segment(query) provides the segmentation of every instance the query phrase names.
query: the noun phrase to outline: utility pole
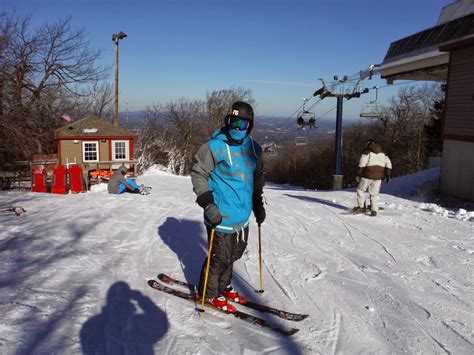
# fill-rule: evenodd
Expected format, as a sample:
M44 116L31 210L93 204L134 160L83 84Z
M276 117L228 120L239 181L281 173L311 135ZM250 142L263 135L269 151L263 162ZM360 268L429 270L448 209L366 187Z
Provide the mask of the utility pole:
M336 129L335 136L335 173L333 176L332 190L341 190L343 186L343 178L341 166L342 158L342 127L343 99L359 98L361 94L367 93L369 91L366 87L362 92L356 91L357 86L361 79L359 79L350 93L333 93L327 89L324 80L320 78L323 85L323 87L314 92L313 96L319 96L322 100L326 97L337 97ZM340 81L337 75L334 75L335 84L341 84L349 82L349 78L346 74Z
M119 125L119 88L118 84L119 78L119 40L123 39L128 36L123 32L122 31L117 34L113 34L112 37L113 42L114 40L115 46L115 57L116 61L115 72L115 110L114 125L118 127Z
M128 120L129 117L128 112L128 101L126 101L126 123L128 124L129 121Z

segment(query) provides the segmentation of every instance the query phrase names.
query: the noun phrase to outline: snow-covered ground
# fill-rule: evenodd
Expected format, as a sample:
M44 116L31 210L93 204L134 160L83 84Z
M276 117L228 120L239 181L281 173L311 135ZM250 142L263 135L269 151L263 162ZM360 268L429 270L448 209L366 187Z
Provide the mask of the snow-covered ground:
M76 354L97 346L95 353L120 354L386 354L401 353L474 354L474 215L472 211L444 208L438 205L409 197L409 193L436 179L437 169L410 177L402 177L382 186L381 211L377 217L347 215L347 209L355 204L355 191L309 191L287 186L268 184L265 190L268 217L262 228L264 295L255 292L259 287L258 238L256 224L252 223L248 250L234 267L234 286L249 299L279 308L310 314L303 322L290 322L266 314L264 318L282 326L300 328L300 332L289 338L264 330L228 315L207 310L200 319L193 304L151 289L146 281L161 272L195 283L207 249L201 209L196 205L189 177L178 177L156 171L138 178L138 182L154 187L150 195L109 195L102 189L78 195L56 195L14 191L0 192L0 206L21 205L28 211L19 217L9 212L0 212L0 354Z

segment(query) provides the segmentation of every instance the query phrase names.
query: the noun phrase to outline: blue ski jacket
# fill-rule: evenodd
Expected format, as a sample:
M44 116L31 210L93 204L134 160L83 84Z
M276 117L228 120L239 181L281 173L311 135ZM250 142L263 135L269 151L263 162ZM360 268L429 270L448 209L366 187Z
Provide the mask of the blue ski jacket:
M219 129L212 134L212 139L203 145L195 155L196 162L192 169L191 175L194 191L198 197L207 192L212 192L213 201L217 206L222 216L222 222L214 229L223 233L233 233L247 227L250 215L253 208L253 198L254 194L261 196L263 192L263 163L261 146L248 136L244 138L241 144L230 144L226 135Z

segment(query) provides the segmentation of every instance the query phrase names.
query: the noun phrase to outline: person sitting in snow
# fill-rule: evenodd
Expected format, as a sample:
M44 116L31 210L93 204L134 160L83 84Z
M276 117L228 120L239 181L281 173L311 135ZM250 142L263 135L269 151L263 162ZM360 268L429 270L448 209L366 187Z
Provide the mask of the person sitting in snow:
M388 183L391 175L392 165L390 160L383 151L380 145L376 143L373 139L369 139L366 144L366 148L360 157L358 175L356 179L358 183L357 190L357 200L358 206L354 207L353 212L356 213L362 213L366 211L365 204L365 191L368 189L370 196L370 204L371 216L377 216L378 207L379 193L381 185L381 182L384 178L387 184Z
M228 298L238 302L245 303L246 299L233 289L231 283L233 264L236 260L240 259L246 249L249 231L249 218L252 210L259 225L264 222L266 215L263 203L263 159L261 146L252 139L249 135L252 130L254 121L254 113L252 108L247 102L235 102L230 109L224 119L225 125L213 133L211 140L201 146L195 156L195 163L192 168L191 176L193 189L197 196L196 202L204 209L204 217L209 243L214 230L214 236L211 255L207 255L210 260L206 290L204 288L207 266L207 257L204 262L201 271L198 292L198 299L205 293L205 301L228 312L235 312L236 308L226 302Z
M128 168L124 166L120 166L110 178L108 184L108 192L112 194L120 194L124 192L136 193L140 193L139 187L133 179L127 178L126 180L125 176L128 171Z

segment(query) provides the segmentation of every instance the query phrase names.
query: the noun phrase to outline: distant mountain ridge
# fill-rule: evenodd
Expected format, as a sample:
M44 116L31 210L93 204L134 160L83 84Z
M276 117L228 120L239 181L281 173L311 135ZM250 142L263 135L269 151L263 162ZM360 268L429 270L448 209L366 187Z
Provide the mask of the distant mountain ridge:
M336 126L336 121L334 117L319 119L316 120L316 129L309 129L307 125L303 128L298 127L295 117L268 116L260 115L255 117L255 125L252 135L259 143L274 143L278 145L294 145L296 140L305 138L309 142L315 139L321 138L325 136L334 134ZM129 111L127 115L124 111L120 113L121 121L122 125L129 129L138 129L144 121L146 116L146 111ZM356 124L360 122L367 122L357 118L343 118L343 127L345 127Z

